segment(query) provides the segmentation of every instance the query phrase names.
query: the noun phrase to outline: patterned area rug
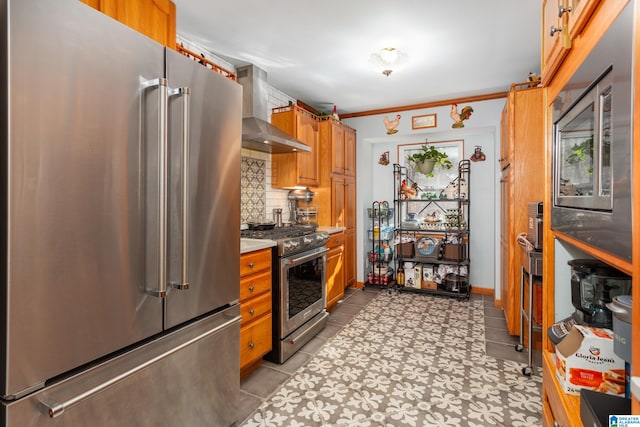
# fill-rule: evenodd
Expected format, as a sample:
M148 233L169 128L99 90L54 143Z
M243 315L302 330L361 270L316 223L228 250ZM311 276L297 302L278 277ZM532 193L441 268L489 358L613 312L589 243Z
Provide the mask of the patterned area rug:
M461 301L422 294L380 292L350 323L324 345L320 351L247 419L242 426L363 426L541 426L541 378L537 376L526 377L521 374L521 364L493 358L485 354L482 300Z

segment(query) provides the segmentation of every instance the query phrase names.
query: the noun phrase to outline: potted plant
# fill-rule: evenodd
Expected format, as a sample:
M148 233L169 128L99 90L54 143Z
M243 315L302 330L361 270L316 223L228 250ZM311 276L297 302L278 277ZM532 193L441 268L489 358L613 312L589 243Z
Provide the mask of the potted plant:
M434 145L423 145L421 148L422 151L410 155L407 159L415 165L415 169L429 177L433 177L433 169L437 166L444 167L448 169L452 168L452 164L448 157L447 153L437 150Z

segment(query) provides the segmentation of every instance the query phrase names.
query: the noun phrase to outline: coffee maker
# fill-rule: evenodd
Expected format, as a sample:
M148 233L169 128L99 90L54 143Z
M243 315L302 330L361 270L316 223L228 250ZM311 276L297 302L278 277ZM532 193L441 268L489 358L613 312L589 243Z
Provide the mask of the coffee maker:
M575 310L573 314L567 318L557 322L548 329L548 336L554 344L558 344L565 335L569 333L574 324L612 329L612 312L606 307L615 296L631 294L631 277L598 260L592 259L575 259L567 262L571 268L571 300Z
M600 261L592 259L576 259L568 261L572 271L571 280L571 289L572 303L576 310L572 316L577 323L589 326L608 328L612 328L612 313L606 306L615 296L629 294L631 287L631 277L615 269Z

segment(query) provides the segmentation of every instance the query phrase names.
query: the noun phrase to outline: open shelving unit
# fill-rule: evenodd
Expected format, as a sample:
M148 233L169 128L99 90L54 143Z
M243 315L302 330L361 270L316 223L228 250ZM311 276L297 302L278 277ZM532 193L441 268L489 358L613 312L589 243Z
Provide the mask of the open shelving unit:
M470 216L470 160L461 160L458 165L457 177L439 195L433 192L420 194L416 197L409 197L403 186L411 183L405 166L394 164L395 256L396 270L404 271L404 284L398 286L399 290L410 292L424 292L465 299L469 298L471 287L469 280L470 263L469 254L470 232L469 220Z

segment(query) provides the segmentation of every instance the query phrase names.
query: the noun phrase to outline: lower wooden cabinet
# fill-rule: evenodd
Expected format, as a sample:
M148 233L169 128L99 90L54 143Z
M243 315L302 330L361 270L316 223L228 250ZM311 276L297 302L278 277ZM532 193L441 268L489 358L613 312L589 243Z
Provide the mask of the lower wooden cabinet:
M240 341L241 347L240 360L241 376L243 372L243 368L251 367L272 349L272 316L270 312L268 315L262 317L248 325L241 327Z
M329 310L344 296L345 288L345 263L344 254L345 232L341 232L331 234L329 240L326 245L329 250L326 255L326 309Z
M242 316L240 335L240 371L241 378L245 376L261 363L262 357L272 349L272 292L271 249L266 249L241 255L240 265L240 294L241 318Z

